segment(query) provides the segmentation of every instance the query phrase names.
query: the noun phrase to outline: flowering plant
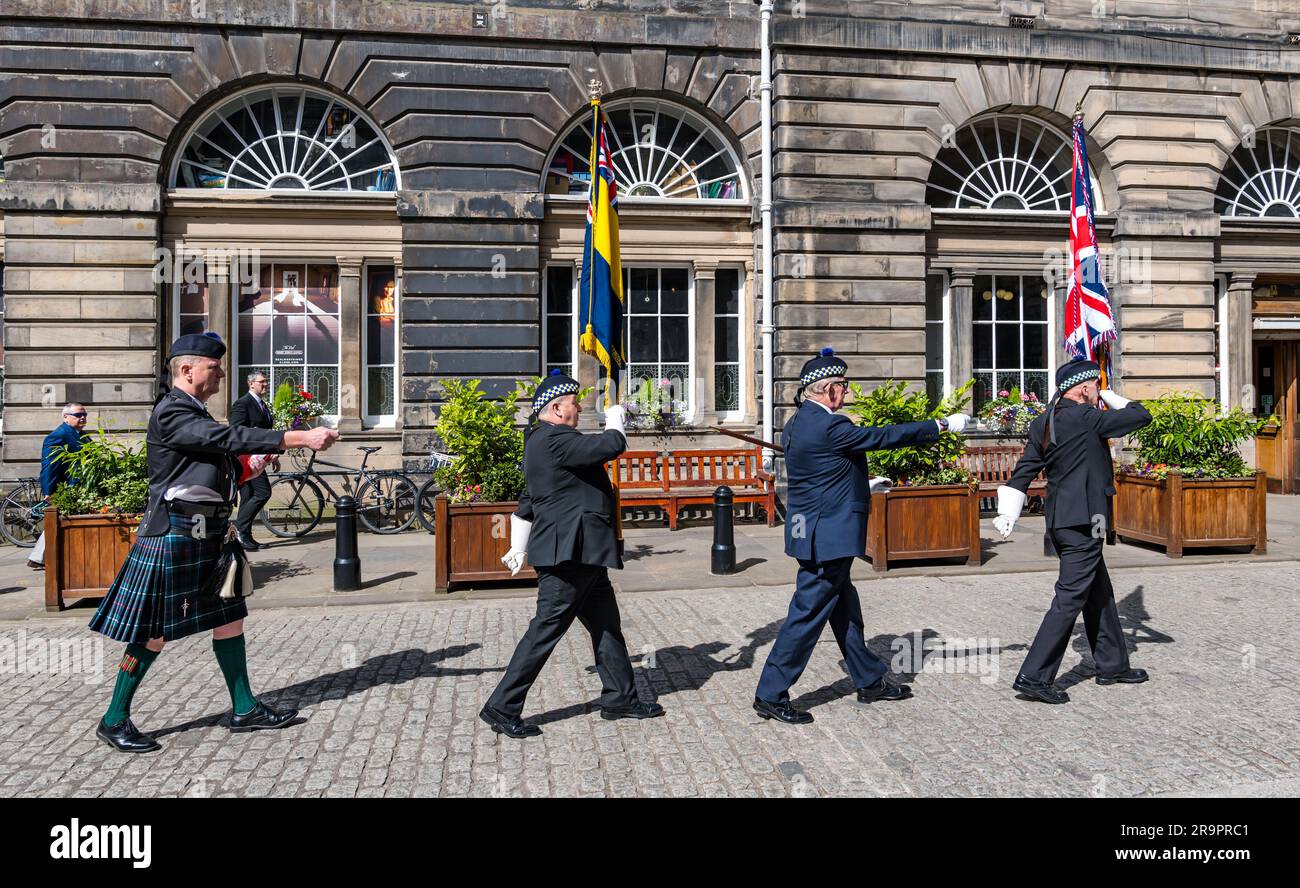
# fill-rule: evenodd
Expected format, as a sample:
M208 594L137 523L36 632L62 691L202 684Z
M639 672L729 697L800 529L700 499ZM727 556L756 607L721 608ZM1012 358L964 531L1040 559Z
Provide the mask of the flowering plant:
M978 415L980 419L1000 432L1017 435L1027 434L1030 425L1034 419L1045 411L1046 405L1038 399L1036 392L1022 393L1018 387L1014 387L1009 390L999 390L997 398L987 401L981 408Z
M1256 418L1238 406L1226 411L1196 393L1169 393L1143 403L1153 416L1153 422L1130 435L1139 444L1135 463L1120 465L1121 472L1139 477L1165 479L1172 470L1189 479L1241 478L1254 476L1254 469L1248 466L1238 450L1240 444L1256 434L1264 426L1277 420L1275 416Z
M653 430L661 433L686 425L687 407L686 402L673 397L674 389L672 382L665 378L657 380L643 378L638 389L622 402L627 412L627 427L636 430Z
M307 390L293 388L288 382L283 382L277 389L271 405L271 411L275 428L296 430L310 427L317 418L325 414L326 410Z

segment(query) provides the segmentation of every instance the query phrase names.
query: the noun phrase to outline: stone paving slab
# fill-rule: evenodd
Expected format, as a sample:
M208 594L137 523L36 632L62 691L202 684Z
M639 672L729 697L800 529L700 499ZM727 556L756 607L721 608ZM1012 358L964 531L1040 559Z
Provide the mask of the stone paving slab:
M1077 636L1063 666L1073 702L1055 707L1017 701L1009 687L1052 594L1049 573L890 577L860 585L871 646L916 687L913 701L858 706L828 630L794 696L817 720L799 729L760 721L749 708L758 673L788 606L789 586L622 594L623 628L634 656L639 690L664 704L668 716L650 721L602 722L593 704L600 691L588 639L577 625L560 644L529 699L525 715L543 728L543 737L521 743L495 735L476 717L534 611L528 598L453 600L344 607L260 608L247 622L252 682L268 702L301 707L308 721L284 731L231 736L220 723L230 703L206 636L169 644L141 687L132 718L162 741L165 750L145 757L117 754L93 738L93 726L105 707L120 646L93 636L66 615L0 623L0 796L860 796L1135 796L1171 794L1294 795L1299 782L1300 564L1245 563L1226 565L1140 567L1116 573L1116 592L1134 663L1150 670L1154 680L1142 686L1097 687ZM61 649L59 671L32 658Z

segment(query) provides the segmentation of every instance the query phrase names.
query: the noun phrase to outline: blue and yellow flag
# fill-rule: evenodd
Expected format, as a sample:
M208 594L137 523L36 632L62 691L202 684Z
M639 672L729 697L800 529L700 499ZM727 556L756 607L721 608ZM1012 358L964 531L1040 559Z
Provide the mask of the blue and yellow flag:
M619 231L617 211L617 186L607 147L605 120L597 98L592 99L592 143L589 168L591 172L584 253L580 279L580 305L579 309L580 347L582 351L595 357L605 369L610 380L605 393L605 406L611 405L611 388L617 398L619 374L626 362L624 352L624 311L623 280L619 249Z

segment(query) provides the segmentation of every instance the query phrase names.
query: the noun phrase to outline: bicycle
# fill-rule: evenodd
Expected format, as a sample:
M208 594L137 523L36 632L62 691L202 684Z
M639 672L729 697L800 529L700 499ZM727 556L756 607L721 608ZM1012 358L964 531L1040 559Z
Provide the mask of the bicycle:
M365 454L359 468L355 469L321 459L313 451L303 470L278 474L272 482L271 496L259 517L263 526L278 538L299 538L313 530L324 516L324 496L321 485L328 491L331 500L335 505L340 497L317 466L324 465L339 470L327 473L344 477L344 494L351 494L354 489L359 521L370 531L381 534L395 534L407 529L416 519L417 488L413 481L402 472L394 470L371 471L366 465L370 455L383 448L362 446L357 448Z
M436 484L434 476L432 476L421 484L417 496L417 514L421 525L430 534L435 534L435 510L434 501L437 495L442 492L442 488ZM432 451L429 458L431 472L454 463L456 455Z
M24 548L33 548L44 527L44 512L49 500L41 493L39 480L34 478L17 479L18 486L7 495L0 506L0 534L13 545Z

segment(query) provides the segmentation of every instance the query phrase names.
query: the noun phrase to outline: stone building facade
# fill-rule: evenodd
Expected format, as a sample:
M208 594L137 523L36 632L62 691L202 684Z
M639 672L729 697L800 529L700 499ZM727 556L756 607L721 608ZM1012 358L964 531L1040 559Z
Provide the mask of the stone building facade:
M599 79L618 145L633 364L644 378L672 378L694 425L727 424L752 432L761 415L759 5L748 0L633 0L356 3L0 0L0 257L4 270L4 473L29 469L64 400L86 400L102 425L139 430L147 417L161 346L182 329L213 329L232 341L231 377L256 367L317 390L350 437L416 464L432 445L440 378L473 376L496 393L556 365L595 381L594 365L576 356L575 281L582 243L587 82ZM1024 0L776 0L772 28L774 91L773 177L776 428L787 416L799 365L815 349L831 344L865 385L894 377L940 392L975 377L980 399L1012 384L1044 392L1059 351L1068 209L1070 120L1084 114L1102 244L1121 330L1115 357L1119 388L1137 398L1179 388L1282 415L1282 427L1256 449L1279 489L1297 489L1296 380L1300 317L1300 62L1298 1Z

